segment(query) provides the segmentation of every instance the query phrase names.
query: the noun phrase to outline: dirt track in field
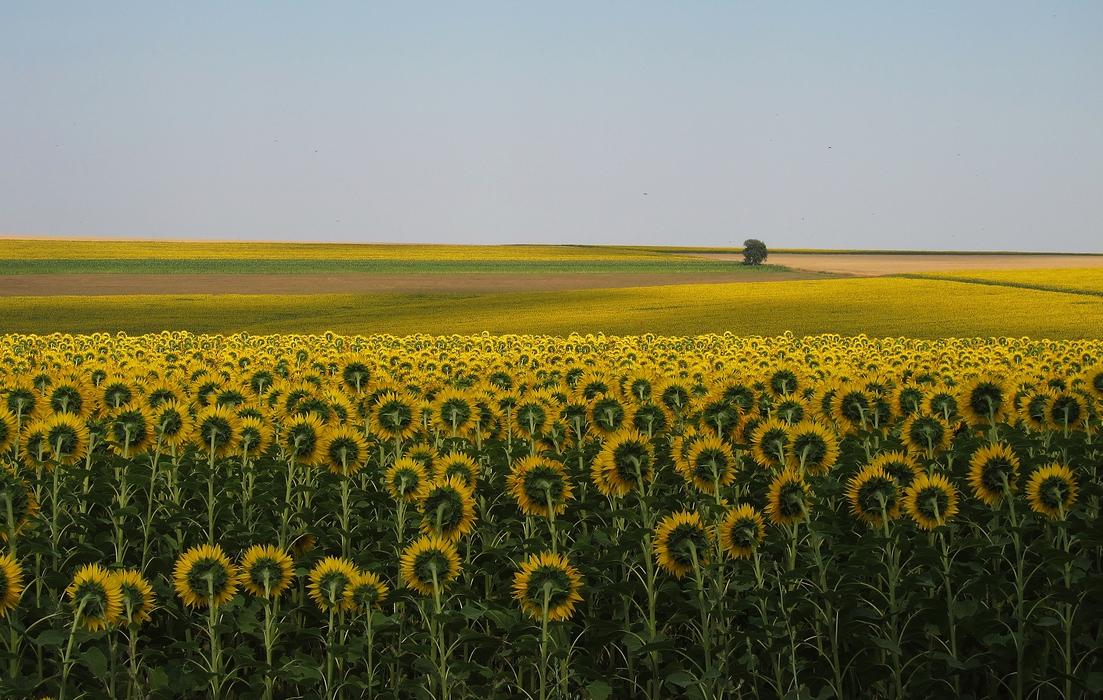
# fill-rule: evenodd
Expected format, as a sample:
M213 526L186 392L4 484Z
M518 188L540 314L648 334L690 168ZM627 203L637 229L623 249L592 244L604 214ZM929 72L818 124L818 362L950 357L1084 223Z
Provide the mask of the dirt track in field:
M766 262L798 270L813 271L856 276L876 276L905 273L930 272L948 272L966 270L1015 270L1019 269L1103 267L1103 255L1084 256L1062 255L1012 255L956 254L944 255L827 254L803 254L771 253ZM724 260L741 260L743 256L734 254L701 254L694 257Z
M281 295L360 293L479 293L572 290L688 284L708 284L822 279L825 275L805 272L743 272L739 273L677 273L655 274L633 273L564 273L542 274L514 273L414 274L332 274L259 275L249 274L76 274L0 275L0 296L22 296L166 294L272 294Z

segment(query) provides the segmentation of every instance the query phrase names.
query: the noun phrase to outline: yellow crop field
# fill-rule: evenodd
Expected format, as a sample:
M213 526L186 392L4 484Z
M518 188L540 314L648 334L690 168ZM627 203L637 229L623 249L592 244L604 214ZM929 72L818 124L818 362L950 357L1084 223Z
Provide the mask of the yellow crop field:
M603 290L493 294L417 294L258 296L230 295L59 297L12 297L0 299L0 333L27 333L121 331L133 334L178 329L209 333L283 333L332 331L351 334L539 333L557 335L581 333L686 335L720 333L776 335L789 331L799 336L826 333L887 337L908 336L922 338L1002 336L1067 339L1103 336L1103 300L1090 296L930 279L868 278L745 284L691 285Z
M0 260L200 259L391 260L462 260L569 261L582 260L656 260L669 258L671 254L655 248L634 247L546 245L432 245L410 244L322 244L269 242L175 241L24 239L0 239Z
M932 279L956 280L1013 286L1019 286L1060 291L1073 291L1103 294L1103 268L1062 268L1056 269L1004 270L981 270L946 273L922 273L914 276Z

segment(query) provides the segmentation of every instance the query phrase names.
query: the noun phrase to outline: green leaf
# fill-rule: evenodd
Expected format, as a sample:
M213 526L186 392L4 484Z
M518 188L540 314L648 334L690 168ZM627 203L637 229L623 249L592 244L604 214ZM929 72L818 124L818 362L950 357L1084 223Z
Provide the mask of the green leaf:
M65 632L58 630L45 630L36 637L34 641L37 646L60 646L66 641L68 636Z
M588 684L586 688L591 700L607 700L612 692L612 687L604 681L597 680Z
M167 689L169 687L170 681L168 676L164 669L160 667L155 667L149 671L148 677L150 686L150 689L155 691Z
M92 647L82 653L80 657L81 663L87 667L94 675L102 677L107 673L108 661L103 652L98 647Z
M695 682L697 680L692 675L684 671L678 670L666 675L665 682L680 688L684 688Z

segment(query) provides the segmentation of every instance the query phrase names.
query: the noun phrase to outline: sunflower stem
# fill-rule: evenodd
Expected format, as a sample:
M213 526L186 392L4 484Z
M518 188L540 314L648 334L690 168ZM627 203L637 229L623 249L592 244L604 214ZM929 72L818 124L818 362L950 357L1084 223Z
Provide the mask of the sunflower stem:
M68 676L71 666L71 656L74 645L76 634L76 630L88 600L87 597L82 597L77 607L71 627L68 641L62 661L62 677L58 696L58 700L65 700Z

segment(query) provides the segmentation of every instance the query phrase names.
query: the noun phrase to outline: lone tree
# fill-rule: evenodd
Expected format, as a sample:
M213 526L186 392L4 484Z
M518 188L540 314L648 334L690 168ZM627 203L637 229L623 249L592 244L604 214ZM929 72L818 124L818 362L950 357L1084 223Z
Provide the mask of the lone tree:
M768 253L766 246L762 241L755 239L748 239L743 244L744 248L743 253L744 256L743 265L759 265L767 259Z

